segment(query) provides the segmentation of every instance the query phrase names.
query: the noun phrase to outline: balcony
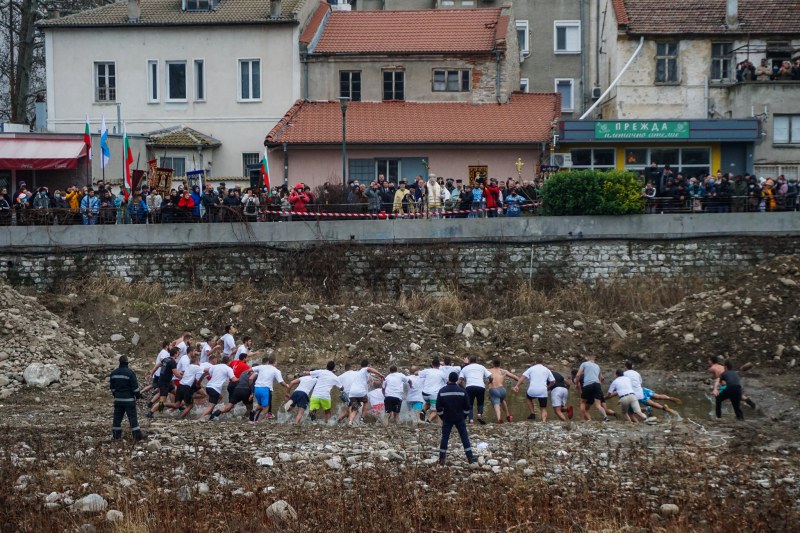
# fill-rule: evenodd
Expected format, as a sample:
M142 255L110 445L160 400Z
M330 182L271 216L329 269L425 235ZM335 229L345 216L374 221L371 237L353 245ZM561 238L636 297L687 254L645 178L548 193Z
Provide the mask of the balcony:
M740 118L754 116L758 116L762 114L772 115L773 113L800 114L800 81L749 81L733 84L728 87L729 106L733 118Z

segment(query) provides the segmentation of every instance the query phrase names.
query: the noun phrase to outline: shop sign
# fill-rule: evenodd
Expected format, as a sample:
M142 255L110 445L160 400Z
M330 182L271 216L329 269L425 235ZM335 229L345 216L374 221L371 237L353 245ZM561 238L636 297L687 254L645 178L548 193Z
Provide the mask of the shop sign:
M622 140L639 139L687 139L690 135L690 129L689 122L659 121L649 120L645 121L603 121L595 123L595 139L610 140L618 139Z

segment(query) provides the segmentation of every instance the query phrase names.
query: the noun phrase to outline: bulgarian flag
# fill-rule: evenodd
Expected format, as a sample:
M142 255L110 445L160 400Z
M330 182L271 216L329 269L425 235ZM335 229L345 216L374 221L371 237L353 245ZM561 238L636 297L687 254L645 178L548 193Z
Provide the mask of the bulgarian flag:
M88 114L86 114L86 120L84 134L84 142L87 149L88 160L92 160L91 135L90 124Z
M270 186L270 181L267 150L265 147L264 151L264 155L261 164L261 170L262 178L264 186L269 190Z
M127 201L130 195L132 186L131 175L131 166L134 160L127 135L126 126L123 127L123 148L124 174L125 174L123 187L125 200Z

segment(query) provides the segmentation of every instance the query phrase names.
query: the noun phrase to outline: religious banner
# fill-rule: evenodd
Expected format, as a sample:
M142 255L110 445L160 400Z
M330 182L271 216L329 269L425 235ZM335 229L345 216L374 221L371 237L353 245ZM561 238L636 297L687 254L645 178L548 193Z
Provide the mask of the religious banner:
M172 186L172 181L173 169L156 168L150 172L149 185L151 190L155 189L162 197L168 196Z
M601 121L595 122L595 139L605 140L622 139L688 139L690 135L690 126L688 121L639 120L634 121Z
M140 191L142 183L143 183L145 175L145 170L135 169L131 173L132 191Z
M186 176L188 181L188 185L189 189L193 189L194 186L198 186L202 192L205 179L204 170L195 170L186 172Z
M485 182L488 178L488 166L482 165L477 166L468 166L468 178L470 187L474 187L478 179L483 178Z

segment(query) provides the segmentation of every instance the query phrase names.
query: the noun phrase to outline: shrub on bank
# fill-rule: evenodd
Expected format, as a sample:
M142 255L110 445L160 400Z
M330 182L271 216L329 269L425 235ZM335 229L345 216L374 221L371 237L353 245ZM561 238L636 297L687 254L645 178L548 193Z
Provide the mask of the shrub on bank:
M641 194L641 182L634 173L615 170L606 171L577 170L556 173L544 183L541 193L543 203L542 214L550 216L585 215L620 215L639 214L644 212L644 201Z

